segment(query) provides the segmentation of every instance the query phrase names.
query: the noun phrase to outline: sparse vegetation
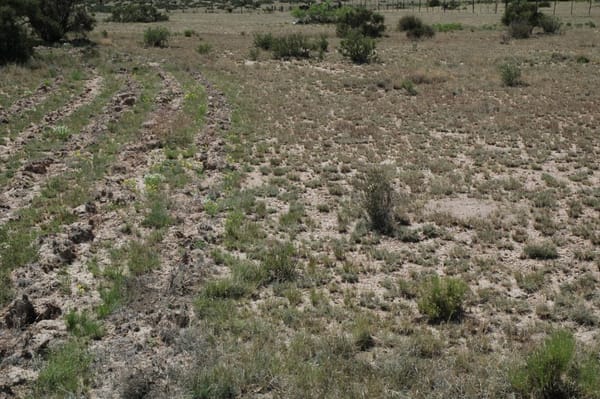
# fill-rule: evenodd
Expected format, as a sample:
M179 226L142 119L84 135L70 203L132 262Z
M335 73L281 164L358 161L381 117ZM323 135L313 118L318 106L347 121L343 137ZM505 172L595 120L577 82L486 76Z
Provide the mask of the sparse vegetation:
M521 71L519 67L513 63L505 63L500 65L499 69L502 81L505 86L513 87L518 86L522 84L521 77Z
M144 23L168 21L169 18L167 14L161 13L153 4L139 3L133 2L131 3L117 4L111 7L111 14L110 21L124 23Z

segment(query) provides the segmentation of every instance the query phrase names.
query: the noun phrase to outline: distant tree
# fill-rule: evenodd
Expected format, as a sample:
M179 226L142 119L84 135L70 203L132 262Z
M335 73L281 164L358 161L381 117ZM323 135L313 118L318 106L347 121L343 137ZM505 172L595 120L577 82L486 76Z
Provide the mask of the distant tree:
M0 64L5 64L11 62L23 62L27 61L33 52L33 41L26 26L26 15L34 9L35 5L32 1L26 0L5 0L0 7Z
M88 14L84 0L34 0L35 7L29 10L28 17L30 23L34 31L39 35L42 40L52 43L63 39L69 32L80 33L84 33L92 30L94 26L95 22L94 18Z

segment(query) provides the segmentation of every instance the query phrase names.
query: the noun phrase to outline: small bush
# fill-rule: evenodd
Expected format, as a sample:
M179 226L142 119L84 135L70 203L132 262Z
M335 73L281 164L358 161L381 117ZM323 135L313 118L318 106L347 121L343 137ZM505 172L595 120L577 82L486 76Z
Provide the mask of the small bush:
M520 68L516 65L512 63L506 63L501 65L500 65L499 69L501 76L502 81L504 85L511 87L517 86L521 84L521 72Z
M318 24L333 23L337 20L337 16L340 11L332 5L330 1L324 1L324 2L312 4L308 9L294 8L291 15L298 19L298 22L302 24Z
M562 25L559 18L554 16L542 15L539 19L540 26L541 26L545 33L551 34L558 33Z
M580 397L576 394L577 382L568 376L568 371L572 368L575 352L575 339L569 331L559 331L554 333L538 348L528 356L525 366L515 370L511 374L511 383L514 389L519 392L525 397L536 398L561 398Z
M147 4L136 2L131 2L128 4L116 5L112 7L112 13L109 21L124 23L131 23L138 22L142 23L166 21L169 19L168 15L159 12L158 9L151 4Z
M283 244L278 243L271 248L262 256L262 269L267 277L267 282L283 282L294 281L297 276L297 263L295 259L295 250L293 244L289 243Z
M271 50L273 43L275 39L271 33L262 34L257 32L254 36L254 46L261 49L266 50Z
M529 22L520 20L518 21L514 21L509 25L508 32L509 36L516 39L525 39L530 37L533 29L533 26Z
M357 31L354 31L341 41L340 46L340 53L345 57L350 59L354 64L364 64L372 62L376 59L376 55L375 50L376 46L375 41L371 38L363 35Z
M407 37L412 40L418 40L426 38L430 38L435 35L435 31L433 27L428 25L424 24L421 19L415 16L403 16L399 21L398 26L398 30L406 32Z
M184 29L184 36L187 37L191 37L197 34L196 33L195 31L190 29L186 29L185 31Z
M212 45L211 45L207 43L200 43L196 49L196 51L200 54L209 54L212 49Z
M357 31L365 36L372 37L380 37L385 30L384 16L362 7L356 8L346 8L341 11L338 16L336 30L338 37L345 37L355 31Z
M272 43L272 50L274 58L278 59L301 58L310 58L310 51L313 47L308 37L302 34L294 33L281 37L275 38Z
M372 169L364 175L359 185L362 192L363 200L363 205L370 219L371 227L375 230L383 234L393 234L396 228L395 215L395 207L394 203L396 194L392 185L391 176L387 171L380 169Z
M524 253L528 258L533 259L542 259L540 260L554 259L558 258L558 252L556 246L550 241L541 243L529 244L524 247Z
M144 33L144 42L147 47L165 47L168 45L168 41L171 34L169 30L165 27L152 27L147 29Z
M421 286L418 303L418 307L419 311L428 317L430 321L435 322L458 320L462 315L464 310L463 305L468 288L465 282L457 279L435 276L428 280Z
M418 93L412 81L408 79L404 80L403 80L399 86L399 88L404 89L407 93L408 94L412 96L416 96Z

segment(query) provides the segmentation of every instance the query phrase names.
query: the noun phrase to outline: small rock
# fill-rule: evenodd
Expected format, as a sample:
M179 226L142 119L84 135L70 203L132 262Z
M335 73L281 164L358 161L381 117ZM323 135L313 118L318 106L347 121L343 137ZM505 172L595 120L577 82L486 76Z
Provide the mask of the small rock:
M128 106L133 106L136 102L136 98L132 96L133 97L129 97L122 99L122 104Z
M94 237L93 231L93 227L91 225L82 223L77 223L70 226L68 235L70 240L75 244L79 244L85 242L93 241Z
M60 307L52 303L47 303L43 312L40 313L37 318L39 320L51 320L55 319L62 314L62 311Z

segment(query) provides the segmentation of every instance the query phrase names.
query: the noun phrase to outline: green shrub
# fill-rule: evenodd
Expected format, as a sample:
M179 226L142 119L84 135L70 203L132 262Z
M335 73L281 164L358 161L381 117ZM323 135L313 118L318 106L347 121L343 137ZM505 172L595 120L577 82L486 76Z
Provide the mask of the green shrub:
M547 242L527 244L524 248L524 253L528 258L533 259L540 259L544 260L549 259L554 259L558 258L558 254L556 246L550 241L545 241Z
M183 31L185 37L191 37L197 34L196 33L194 30L190 29L186 29L185 31L184 29L184 33Z
M520 68L516 65L512 63L505 63L501 65L500 64L499 69L500 73L503 84L510 87L514 87L521 84L521 72Z
M541 26L545 33L553 34L559 32L562 25L559 18L555 16L541 15L539 19L540 26Z
M196 51L200 54L209 54L212 49L212 45L208 43L200 43L196 49Z
M535 3L524 0L517 0L509 3L502 17L501 22L506 26L510 26L516 23L524 23L532 28L539 25L539 20L542 14L538 11Z
M577 381L570 377L568 372L574 366L575 340L572 334L567 331L556 331L543 344L529 355L524 366L512 371L510 378L513 388L525 397L534 398L562 398L581 397L577 394Z
M444 277L434 276L423 283L420 288L418 304L418 308L420 312L428 317L430 321L435 322L458 320L462 315L464 310L463 306L468 287L462 280Z
M373 229L383 234L393 234L396 228L395 213L395 207L394 203L396 194L392 185L392 180L390 174L386 170L380 169L370 169L362 178L359 184L359 188L362 193L362 199L363 205L370 219L371 225Z
M168 15L159 12L155 6L151 4L146 4L138 2L131 2L127 4L116 5L112 7L110 20L114 22L127 23L139 22L143 23L167 21L169 19Z
M340 53L345 57L350 59L354 64L363 64L370 63L376 59L376 51L375 53L376 45L374 39L363 35L359 31L354 31L340 42Z
M385 30L384 16L362 7L354 8L343 8L338 15L336 30L338 37L345 37L356 31L365 36L372 37L380 37Z
M333 6L329 0L326 1L312 4L309 8L305 10L298 8L294 8L292 11L292 15L297 18L299 23L306 24L317 24L332 23L336 22L339 11L336 7Z
M533 26L529 22L525 21L513 21L508 28L508 33L510 37L517 39L525 39L531 36L533 30Z
M416 96L418 93L415 87L414 88L414 83L410 80L408 79L404 79L398 87L401 89L404 89L407 93L408 94L412 96Z
M82 0L37 0L28 15L29 24L42 40L52 43L57 42L62 39L70 32L78 33L82 34L92 30L95 24L94 18L87 13L87 9L86 2Z
M168 45L168 41L171 34L169 30L165 27L149 27L144 33L144 42L147 47L165 47Z
M254 46L261 49L266 50L271 50L273 43L275 39L271 33L262 34L257 32L254 36Z
M283 282L294 281L297 276L297 262L295 258L295 250L293 244L288 242L284 244L278 243L270 248L262 257L262 263L261 267L266 276L268 276L266 282Z
M294 33L282 37L274 38L272 45L272 50L274 58L278 59L301 58L310 58L310 51L313 47L308 37L299 33Z
M415 16L409 15L401 18L398 23L398 30L406 32L407 37L412 40L419 40L425 38L430 38L435 35L435 31L432 26L424 24L421 19Z
M26 28L18 20L19 16L16 10L10 6L2 5L0 8L0 65L10 62L24 62L29 59L33 52L33 43Z

